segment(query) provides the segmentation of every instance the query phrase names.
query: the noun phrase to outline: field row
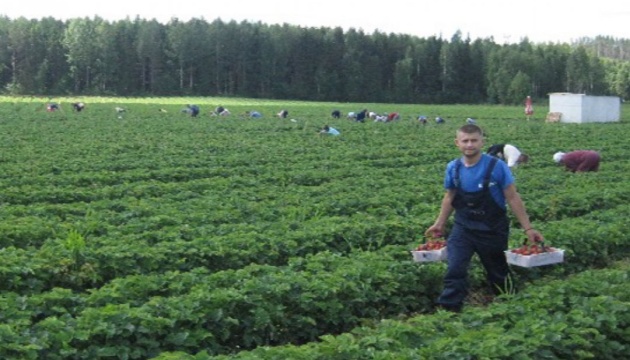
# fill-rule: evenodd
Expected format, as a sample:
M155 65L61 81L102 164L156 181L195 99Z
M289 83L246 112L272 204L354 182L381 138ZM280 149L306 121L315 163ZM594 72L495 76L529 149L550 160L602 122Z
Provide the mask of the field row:
M422 232L434 221L443 192L442 180L446 163L459 155L452 142L459 123L420 125L410 118L389 124L328 119L328 105L305 107L298 121L188 118L179 113L163 116L146 105L136 105L123 120L108 116L104 105L98 111L60 115L19 110L20 117L9 117L0 123L0 256L1 312L3 316L1 355L8 358L95 358L103 355L145 359L167 352L226 354L257 347L309 342L381 319L434 311L432 303L441 285L444 263L420 265L412 262L409 252L422 240ZM630 244L625 220L630 214L630 187L625 176L630 170L622 135L628 123L571 125L491 119L478 119L488 134L488 143L511 142L530 154L532 162L512 170L534 225L543 232L549 245L566 249L564 265L530 270L514 269L522 284L543 276L562 277L629 256ZM572 174L555 165L550 157L556 150L593 149L602 152L603 162L599 173ZM319 136L316 131L326 122L341 130L341 137ZM474 289L483 287L483 272L476 262L470 278ZM512 246L521 243L523 235L513 218ZM0 113L18 113L15 109L0 108Z

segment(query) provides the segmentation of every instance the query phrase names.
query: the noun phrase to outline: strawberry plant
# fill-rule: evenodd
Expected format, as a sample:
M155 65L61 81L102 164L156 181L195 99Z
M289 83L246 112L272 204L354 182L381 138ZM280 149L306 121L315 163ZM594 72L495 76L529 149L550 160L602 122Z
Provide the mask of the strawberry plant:
M556 302L526 302L494 315L483 308L475 321L464 325L439 312L417 329L395 321L419 313L432 314L434 298L439 294L446 265L440 261L427 266L415 263L408 250L447 253L441 239L428 239L421 250L416 231L430 227L439 211L445 164L459 155L451 140L466 117L474 116L488 134L487 143L511 141L530 154L530 162L512 170L533 224L558 251L563 250L567 261L557 265L528 268L512 267L519 290L537 279L559 279L593 268L605 268L630 253L626 219L630 215L627 152L623 136L627 121L607 124L547 124L540 121L522 122L521 107L395 104L403 117L395 123L359 123L328 117L332 108L350 112L364 106L385 112L395 105L291 102L289 110L295 122L267 116L257 122L239 115L253 108L270 115L289 105L280 100L196 98L144 99L83 98L90 105L80 113L47 113L39 106L50 99L34 97L0 101L0 187L0 287L2 316L0 358L77 358L107 357L148 358L167 352L229 354L263 345L283 358L307 358L296 347L285 351L283 345L309 343L312 350L323 337L334 359L335 350L354 358L370 357L371 343L383 348L405 340L458 357L471 346L461 329L486 324L488 319L524 316L540 307L558 309ZM549 143L561 149L590 148L602 151L603 159L599 173L569 174L552 162ZM541 357L517 339L525 330L498 344L495 335L506 334L503 325L488 331L488 342L478 346L482 358L493 346L508 355L511 347ZM179 112L182 102L213 108L221 101L234 115L226 118L210 117L206 111L193 120ZM475 256L469 277L473 290L484 286L485 275ZM447 123L420 125L414 118L416 113L446 117ZM316 133L327 122L342 132L340 138L323 138ZM406 345L395 351L394 358L417 358L420 350ZM618 324L609 317L591 327L622 339L608 324ZM518 220L512 216L511 248L520 248ZM580 316L562 318L582 326L591 314L587 308ZM554 332L577 339L581 336L553 323ZM542 328L550 324L527 318L521 325ZM360 332L371 335L356 340L349 330L364 325ZM121 120L113 108L123 104L127 111ZM382 320L392 324L392 335L378 325ZM584 351L601 351L577 340ZM593 291L611 291L603 281ZM445 338L439 347L431 332ZM328 340L338 335L344 345Z

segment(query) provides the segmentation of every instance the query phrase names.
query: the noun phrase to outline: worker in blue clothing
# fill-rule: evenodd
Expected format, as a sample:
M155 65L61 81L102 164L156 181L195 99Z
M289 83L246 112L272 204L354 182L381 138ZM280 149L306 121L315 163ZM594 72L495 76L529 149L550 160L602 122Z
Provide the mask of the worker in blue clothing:
M336 129L327 125L325 125L320 131L319 133L322 134L327 134L331 135L336 136L340 135L340 132Z
M364 123L367 115L367 109L364 109L356 114L356 116L355 121L358 122Z
M262 114L260 112L256 111L247 111L246 114L248 117L253 118L262 118Z
M486 272L486 279L495 295L509 290L509 269L504 253L508 245L509 225L506 203L510 207L527 237L528 241L532 243L542 241L543 237L531 224L523 202L515 186L512 174L506 163L482 152L484 140L482 129L474 124L467 124L457 129L455 143L463 156L448 163L444 181L445 193L437 219L426 231L426 236L439 237L446 234L446 222L454 211L454 223L447 240L447 269L442 292L437 301L438 305L446 310L460 312L468 292L468 268L474 253L478 255Z
M187 104L187 111L191 116L192 117L197 117L199 114L200 110L198 106L193 104L189 104L188 106Z

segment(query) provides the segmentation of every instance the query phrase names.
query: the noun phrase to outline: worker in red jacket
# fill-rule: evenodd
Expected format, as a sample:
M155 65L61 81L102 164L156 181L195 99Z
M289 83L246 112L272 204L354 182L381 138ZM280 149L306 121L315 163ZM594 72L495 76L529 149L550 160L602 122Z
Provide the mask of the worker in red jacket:
M558 152L553 155L553 159L556 163L564 165L566 170L573 172L579 172L598 171L601 158L598 152L591 150L576 150L568 153Z

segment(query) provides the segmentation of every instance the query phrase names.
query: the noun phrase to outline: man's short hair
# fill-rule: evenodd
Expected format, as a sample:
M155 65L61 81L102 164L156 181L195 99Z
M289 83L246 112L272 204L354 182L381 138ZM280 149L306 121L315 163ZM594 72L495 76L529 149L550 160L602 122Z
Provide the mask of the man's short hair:
M474 124L467 124L462 126L457 130L457 134L458 133L474 134L477 133L483 136L484 134L482 129L478 126Z

